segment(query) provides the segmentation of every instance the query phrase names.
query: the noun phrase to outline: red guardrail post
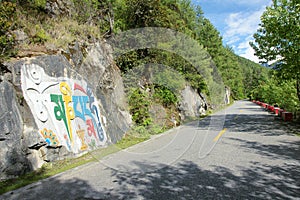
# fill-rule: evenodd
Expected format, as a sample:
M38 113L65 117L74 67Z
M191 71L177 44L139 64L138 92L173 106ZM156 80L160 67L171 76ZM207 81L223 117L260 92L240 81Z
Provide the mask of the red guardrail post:
M275 116L276 114L278 117L279 113L280 108L276 107L274 109Z
M283 112L282 115L284 121L292 121L293 119L293 114L290 112Z

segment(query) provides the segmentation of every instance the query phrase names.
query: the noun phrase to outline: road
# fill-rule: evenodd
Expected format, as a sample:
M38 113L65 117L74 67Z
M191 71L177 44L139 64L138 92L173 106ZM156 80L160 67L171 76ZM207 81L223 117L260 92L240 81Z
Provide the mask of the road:
M93 162L17 190L1 195L0 199L83 199L182 199L300 199L300 137L290 133L288 124L274 118L274 115L268 113L258 106L248 101L238 101L226 109L201 120L177 127L159 136L155 136L150 140L108 156L98 162Z

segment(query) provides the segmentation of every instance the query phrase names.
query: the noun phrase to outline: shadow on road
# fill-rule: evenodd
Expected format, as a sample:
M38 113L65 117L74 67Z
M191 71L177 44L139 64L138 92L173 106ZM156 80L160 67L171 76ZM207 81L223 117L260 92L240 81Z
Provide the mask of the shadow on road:
M239 115L226 115L226 121L224 127L228 128L230 132L241 132L261 134L268 136L280 135L285 134L285 136L288 132L286 125L288 125L280 121L276 121L274 120L274 116L270 115L257 115L241 114Z
M134 163L142 169L146 167L152 168L152 173L143 173L138 170L125 172L115 171L112 172L112 181L117 185L112 188L98 188L97 191L85 181L77 178L66 181L60 181L55 177L51 179L51 184L44 183L32 186L31 188L26 188L27 192L14 195L13 199L65 199L80 200L103 199L170 199L174 200L179 199L273 199L293 199L300 197L299 172L299 167L294 165L279 166L257 165L254 161L251 169L241 168L242 174L237 176L231 169L223 167L215 167L213 171L201 169L198 165L190 161L183 161L175 166L161 165L156 165L144 163Z
M80 200L101 199L117 199L107 192L99 192L92 188L89 183L84 180L76 178L69 180L60 180L56 177L51 177L53 178L46 179L41 182L27 186L27 187L7 193L0 197L0 199L29 200L50 200L54 199L73 200Z
M289 142L283 141L279 141L276 145L274 144L265 144L258 142L254 141L250 141L236 138L229 138L229 140L233 140L239 142L239 146L240 148L249 149L253 150L253 151L262 156L267 156L272 158L273 159L279 159L277 158L286 159L290 159L300 161L300 141Z
M299 171L298 167L293 165L282 167L261 166L250 169L242 169L242 175L240 176L234 174L230 169L222 167L216 167L214 171L204 170L198 167L195 163L188 161L184 161L175 166L156 166L160 170L145 174L134 171L123 172L115 171L112 175L120 187L110 192L120 199L135 199L139 198L148 199L286 199L300 197L299 188ZM138 166L145 167L145 163L134 163Z

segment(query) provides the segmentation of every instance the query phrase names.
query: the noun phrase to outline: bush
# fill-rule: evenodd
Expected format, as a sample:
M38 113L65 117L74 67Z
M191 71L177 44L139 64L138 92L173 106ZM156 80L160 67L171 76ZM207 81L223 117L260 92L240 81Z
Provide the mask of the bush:
M46 42L49 38L49 37L45 31L41 26L37 25L35 27L35 33L32 38L32 42L35 43L42 43Z
M132 115L132 119L137 125L141 125L146 126L151 124L152 122L152 120L149 113L150 102L149 98L149 94L147 94L147 92L138 88L134 88L136 89L132 89L129 93L129 102L130 112Z
M157 86L154 88L155 92L153 96L154 98L159 100L164 106L169 106L173 104L175 105L178 101L178 99L176 95L172 91L165 87L161 86Z

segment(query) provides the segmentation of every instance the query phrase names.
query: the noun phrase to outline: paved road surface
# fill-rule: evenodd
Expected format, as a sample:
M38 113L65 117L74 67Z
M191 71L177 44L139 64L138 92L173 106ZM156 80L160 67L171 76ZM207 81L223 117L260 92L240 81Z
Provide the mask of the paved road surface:
M238 101L228 108L198 122L193 122L174 129L160 136L156 136L149 141L136 145L126 150L111 155L98 162L88 164L6 194L0 197L0 199L74 199L78 200L97 199L212 199L300 199L300 137L289 133L287 124L273 118L274 116L262 110L259 106L247 101Z

